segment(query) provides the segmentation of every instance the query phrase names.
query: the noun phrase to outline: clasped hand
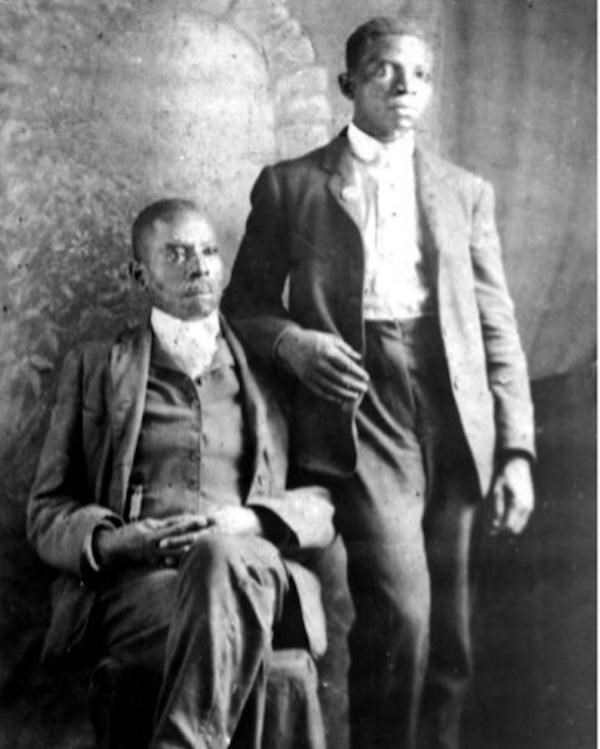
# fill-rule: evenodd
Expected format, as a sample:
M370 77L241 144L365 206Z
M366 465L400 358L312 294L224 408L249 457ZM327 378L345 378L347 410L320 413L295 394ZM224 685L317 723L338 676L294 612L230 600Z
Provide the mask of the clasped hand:
M257 514L250 508L233 506L222 508L209 515L184 514L162 519L146 518L115 529L98 529L94 545L99 563L104 567L124 566L134 564L175 564L206 532L218 532L229 535L261 535L262 527Z
M369 376L359 363L362 356L337 335L295 327L291 327L282 334L277 347L277 355L311 392L326 400L342 404L348 404L362 397L368 388Z

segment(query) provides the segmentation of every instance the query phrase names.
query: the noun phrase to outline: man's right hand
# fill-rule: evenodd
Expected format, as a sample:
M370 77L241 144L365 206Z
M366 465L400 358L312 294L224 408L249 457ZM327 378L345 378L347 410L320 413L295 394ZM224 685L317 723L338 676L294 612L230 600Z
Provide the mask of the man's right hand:
M304 329L297 327L290 327L282 335L277 346L277 355L311 392L327 400L339 403L350 403L362 397L368 388L369 378L367 373L360 365L360 354L356 351L340 337L334 334Z
M98 563L104 568L124 567L139 564L157 565L176 561L187 552L205 529L212 524L202 515L181 515L163 519L145 519L131 523L115 529L100 528L96 532L93 544Z

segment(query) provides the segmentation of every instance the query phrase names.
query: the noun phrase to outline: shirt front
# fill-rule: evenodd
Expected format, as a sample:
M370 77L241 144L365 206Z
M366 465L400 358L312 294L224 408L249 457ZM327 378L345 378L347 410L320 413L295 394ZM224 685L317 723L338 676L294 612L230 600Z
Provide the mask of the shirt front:
M390 143L383 143L370 136L352 123L348 126L348 135L359 184L364 199L365 215L362 231L365 254L365 270L363 292L363 315L366 320L406 319L431 314L433 310L430 288L425 274L423 254L419 245L418 214L413 158L414 154L414 140L411 134Z
M177 366L193 378L202 375L212 361L216 353L220 327L218 309L207 316L196 320L181 320L154 306L151 313L151 326L155 336L160 343L161 348Z

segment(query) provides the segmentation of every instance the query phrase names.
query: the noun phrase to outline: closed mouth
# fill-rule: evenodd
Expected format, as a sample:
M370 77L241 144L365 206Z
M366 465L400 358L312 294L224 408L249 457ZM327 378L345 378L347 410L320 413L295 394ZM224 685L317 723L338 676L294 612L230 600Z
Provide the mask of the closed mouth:
M194 287L184 290L184 296L211 296L214 294L214 290L212 288L198 287Z

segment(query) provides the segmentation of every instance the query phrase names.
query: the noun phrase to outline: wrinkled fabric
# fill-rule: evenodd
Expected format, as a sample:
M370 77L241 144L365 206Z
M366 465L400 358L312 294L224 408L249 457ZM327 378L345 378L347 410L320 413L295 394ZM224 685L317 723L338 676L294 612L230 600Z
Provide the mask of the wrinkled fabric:
M476 475L452 398L447 371L440 348L440 336L436 321L426 318L414 321L366 324L366 367L372 382L357 414L359 453L356 477L340 485L336 518L347 548L349 584L357 615L351 632L350 707L353 749L386 749L390 747L438 749L458 749L458 734L463 699L471 672L470 612L468 570L471 531L479 498Z

